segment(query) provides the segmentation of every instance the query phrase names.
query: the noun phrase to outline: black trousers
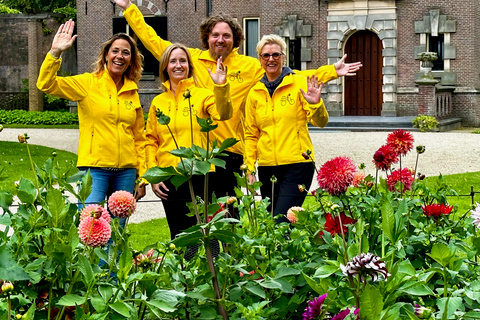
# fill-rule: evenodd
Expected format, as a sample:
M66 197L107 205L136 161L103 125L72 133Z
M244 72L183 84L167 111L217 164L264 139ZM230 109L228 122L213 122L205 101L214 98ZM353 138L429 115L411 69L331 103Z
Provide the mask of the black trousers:
M241 174L240 166L243 164L243 157L242 155L226 151L223 152L229 155L227 157L218 157L226 162L225 170L220 167L216 167L215 172L210 180L210 184L217 198L227 196L235 196L234 186L237 186L237 181L234 172Z
M298 185L305 185L306 190L310 189L315 169L313 163L309 162L276 166L259 166L258 171L259 179L262 183L260 189L263 198L268 197L273 201L274 211L274 215L285 215L291 206L301 206L305 199L307 192L300 192ZM277 181L274 186L274 193L272 196L272 184L271 180L272 176L276 177ZM284 216L280 216L276 220L277 223L289 221ZM267 210L271 211L272 203Z
M184 230L193 226L197 223L196 216L188 217L187 215L190 211L186 204L192 201L191 199L188 181L180 186L177 190L173 184L169 181L164 181L165 184L169 190L167 200L162 200L172 240L180 233ZM195 195L204 198L204 176L193 176L192 179L193 187ZM209 192L209 197L211 201L211 192ZM212 173L209 173L209 180L212 175Z

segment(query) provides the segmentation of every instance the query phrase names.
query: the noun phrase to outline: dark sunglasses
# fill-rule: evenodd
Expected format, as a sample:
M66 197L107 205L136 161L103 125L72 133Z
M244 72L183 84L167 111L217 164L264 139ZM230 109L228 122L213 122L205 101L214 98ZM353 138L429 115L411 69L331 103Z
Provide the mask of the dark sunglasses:
M268 61L270 57L273 57L274 60L278 60L283 54L284 53L280 53L276 52L272 54L267 53L261 54L261 58L266 61Z

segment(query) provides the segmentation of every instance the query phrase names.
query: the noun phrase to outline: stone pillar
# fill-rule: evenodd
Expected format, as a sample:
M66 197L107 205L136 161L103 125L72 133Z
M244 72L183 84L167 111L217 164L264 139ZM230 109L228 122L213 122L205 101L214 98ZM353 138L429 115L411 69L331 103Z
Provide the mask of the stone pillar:
M29 111L43 111L43 93L37 89L36 84L38 77L40 68L42 61L42 57L39 56L42 54L42 39L43 35L42 30L42 21L35 19L28 19L28 59L29 81Z
M435 85L423 84L419 84L418 103L418 115L435 116L435 94L436 90Z

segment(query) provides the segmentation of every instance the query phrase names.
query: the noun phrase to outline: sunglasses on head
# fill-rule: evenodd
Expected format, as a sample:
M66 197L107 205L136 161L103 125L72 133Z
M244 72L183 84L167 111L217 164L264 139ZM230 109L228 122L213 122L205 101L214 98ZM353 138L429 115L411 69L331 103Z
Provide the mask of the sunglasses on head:
M274 60L278 60L283 54L284 53L280 53L276 52L272 54L267 53L261 54L261 58L266 61L267 61L271 58L269 57L273 57Z

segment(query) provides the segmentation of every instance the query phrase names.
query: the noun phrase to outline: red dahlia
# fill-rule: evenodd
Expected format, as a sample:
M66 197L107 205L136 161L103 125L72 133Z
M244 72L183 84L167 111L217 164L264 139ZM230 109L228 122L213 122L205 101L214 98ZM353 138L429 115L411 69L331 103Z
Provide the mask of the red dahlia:
M454 206L450 206L445 204L431 204L429 205L422 206L423 212L426 216L433 216L434 218L438 218L442 215L446 215L450 214Z
M387 144L391 147L393 151L399 155L406 155L413 147L414 138L411 133L402 129L394 131L387 136Z

